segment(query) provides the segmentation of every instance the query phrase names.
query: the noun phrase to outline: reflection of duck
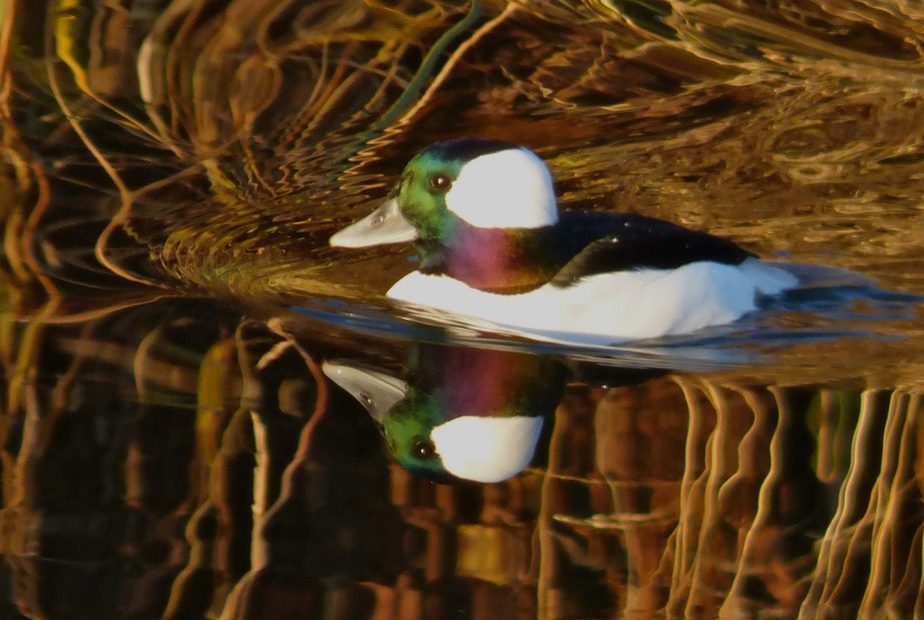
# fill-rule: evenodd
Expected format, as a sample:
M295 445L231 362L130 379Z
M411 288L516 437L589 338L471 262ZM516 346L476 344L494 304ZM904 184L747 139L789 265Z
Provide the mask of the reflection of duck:
M565 381L565 369L556 362L541 357L507 352L460 348L431 347L417 351L410 360L407 381L360 365L326 362L323 367L325 374L359 401L380 425L389 449L403 467L436 479L450 476L482 482L495 482L509 478L529 466L541 435L544 418L553 413L560 400Z
M558 213L551 175L542 161L528 149L503 142L465 138L436 143L416 155L403 171L392 198L373 213L331 237L332 246L355 247L417 240L421 269L400 279L386 294L392 298L524 330L539 338L578 336L582 340L623 340L686 333L706 326L728 323L755 309L757 296L776 294L797 284L797 278L781 268L764 263L732 242L666 222L635 215L576 212Z

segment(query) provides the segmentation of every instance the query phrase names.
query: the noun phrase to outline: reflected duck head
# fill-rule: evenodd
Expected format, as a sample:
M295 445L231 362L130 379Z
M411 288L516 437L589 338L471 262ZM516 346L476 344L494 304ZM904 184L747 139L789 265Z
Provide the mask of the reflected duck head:
M440 481L461 479L487 483L505 480L524 470L531 462L542 433L545 417L554 412L564 387L564 369L555 362L527 355L473 349L434 347L410 363L407 381L355 362L327 361L322 368L326 375L360 402L379 425L389 451L402 466L423 476Z

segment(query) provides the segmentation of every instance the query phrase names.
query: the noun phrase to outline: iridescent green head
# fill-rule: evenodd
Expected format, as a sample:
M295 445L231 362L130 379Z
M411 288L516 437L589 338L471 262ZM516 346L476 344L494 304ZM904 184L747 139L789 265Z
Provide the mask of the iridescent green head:
M423 243L449 245L460 226L495 229L532 229L557 223L557 208L551 175L542 160L526 148L500 141L469 138L461 138L436 143L417 154L406 166L389 200L370 215L332 236L330 241L333 246L359 247L420 239Z

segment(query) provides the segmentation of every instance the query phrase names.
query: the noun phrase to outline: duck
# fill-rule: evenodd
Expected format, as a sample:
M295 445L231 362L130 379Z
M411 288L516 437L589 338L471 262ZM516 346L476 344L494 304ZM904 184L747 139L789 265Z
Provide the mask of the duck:
M542 158L524 146L493 139L464 137L435 142L410 159L386 200L373 212L329 237L332 247L351 248L414 242L418 267L387 290L386 297L410 308L455 317L538 340L592 344L607 344L689 334L708 327L728 324L758 309L762 302L799 285L799 278L781 265L765 261L730 240L654 218L634 214L559 209L552 174Z
M547 419L552 418L564 392L567 377L565 367L555 359L520 352L440 345L417 345L410 350L401 377L361 361L346 359L324 360L322 370L329 379L359 402L379 427L387 449L400 466L415 474L439 483L450 483L462 480L484 483L496 483L514 477L533 463Z

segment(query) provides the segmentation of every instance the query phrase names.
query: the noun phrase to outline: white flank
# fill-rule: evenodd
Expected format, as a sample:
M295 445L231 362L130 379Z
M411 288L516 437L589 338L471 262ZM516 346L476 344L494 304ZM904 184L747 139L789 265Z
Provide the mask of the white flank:
M543 161L528 149L518 148L496 152L478 157L465 164L446 196L446 203L449 210L471 225L484 228L536 228L555 224L558 220L556 200L551 174Z
M532 459L543 425L542 417L515 416L511 417L493 417L461 416L436 427L430 434L445 470L459 478L489 483L502 481L515 475L527 467Z
M691 263L673 270L639 270L589 276L566 288L546 285L528 293L516 295L501 295L483 292L446 276L428 276L416 272L402 278L386 293L390 298L492 323L503 331L512 331L541 339L568 339L588 343L606 344L621 341L684 334L709 326L729 323L756 309L755 298L758 294L775 294L797 284L797 279L784 270L751 258L738 267L706 261Z

